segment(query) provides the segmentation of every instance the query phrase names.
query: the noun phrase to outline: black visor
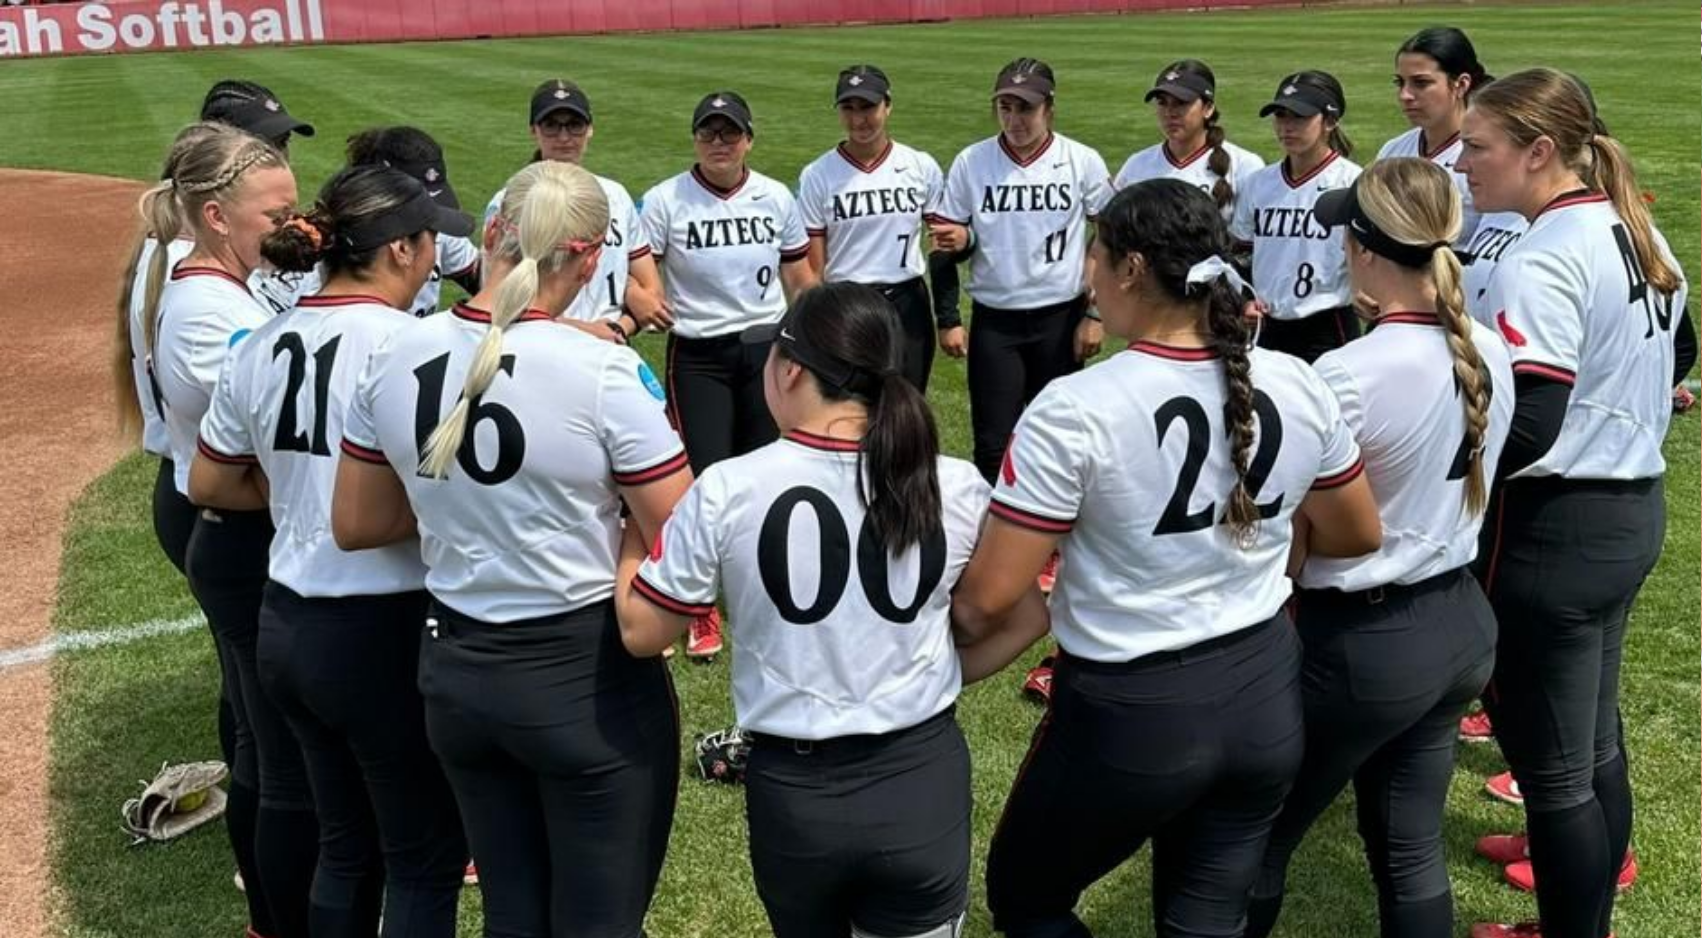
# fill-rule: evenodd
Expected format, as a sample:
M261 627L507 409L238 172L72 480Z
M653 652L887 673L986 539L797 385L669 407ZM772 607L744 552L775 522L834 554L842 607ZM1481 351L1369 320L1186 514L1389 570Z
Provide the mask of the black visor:
M779 322L751 327L742 332L742 341L749 345L778 344L785 352L786 356L804 367L826 384L839 389L866 393L870 391L866 384L879 381L875 377L853 366L832 361L830 357L813 347L799 330L792 328L796 310L789 310Z
M1414 245L1396 240L1376 226L1365 213L1357 197L1358 181L1350 187L1331 190L1319 195L1313 211L1319 223L1332 228L1345 225L1351 230L1356 241L1372 252L1409 268L1422 269L1428 266L1436 250L1449 247L1449 242L1443 241L1427 245Z
M473 232L473 220L465 213L445 207L431 197L422 185L415 181L415 193L408 201L379 217L352 227L339 235L352 253L361 253L375 249L403 237L409 237L426 230L457 237L466 237Z

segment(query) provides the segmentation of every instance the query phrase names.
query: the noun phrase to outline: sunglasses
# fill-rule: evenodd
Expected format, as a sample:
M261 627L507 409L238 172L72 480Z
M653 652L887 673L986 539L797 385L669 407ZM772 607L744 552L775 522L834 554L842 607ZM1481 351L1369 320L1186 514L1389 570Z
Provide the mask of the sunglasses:
M554 137L560 136L577 137L584 136L589 130L591 125L584 121L549 121L545 120L535 125L542 135Z

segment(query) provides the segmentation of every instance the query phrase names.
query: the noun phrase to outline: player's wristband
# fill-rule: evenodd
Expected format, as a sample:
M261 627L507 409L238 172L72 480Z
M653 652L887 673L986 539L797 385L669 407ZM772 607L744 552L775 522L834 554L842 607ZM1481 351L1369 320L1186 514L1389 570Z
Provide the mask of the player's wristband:
M607 323L609 329L616 334L622 344L627 344L630 340L627 330L621 326L618 318L614 320L609 320Z

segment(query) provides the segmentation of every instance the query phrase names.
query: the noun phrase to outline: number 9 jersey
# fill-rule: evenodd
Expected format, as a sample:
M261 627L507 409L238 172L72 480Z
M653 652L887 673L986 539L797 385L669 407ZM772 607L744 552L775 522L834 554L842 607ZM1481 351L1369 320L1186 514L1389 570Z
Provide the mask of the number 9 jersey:
M987 487L971 464L943 456L938 463L944 522L918 545L892 557L875 538L858 492L859 443L794 431L772 445L710 467L676 507L638 575L634 589L657 605L681 615L707 614L723 586L736 633L732 678L735 709L740 726L758 732L796 739L823 740L853 734L879 734L916 725L952 705L961 689L961 673L950 629L950 596L975 546L987 503Z
M1276 614L1291 593L1285 573L1294 511L1310 489L1346 485L1363 471L1359 450L1327 385L1300 359L1258 348L1249 352L1257 427L1245 482L1262 517L1253 543L1243 550L1223 519L1234 478L1224 416L1225 369L1213 352L1137 341L1124 352L1081 373L1056 379L1034 400L1019 422L993 490L991 513L1005 521L1063 537L1059 573L1051 600L1052 629L1062 649L1072 656L1113 663L1191 646L1262 622Z
M662 387L635 352L561 324L541 309L526 311L505 331L499 369L486 392L472 402L462 447L443 480L417 473L426 440L457 401L475 350L488 329L489 314L463 304L402 331L370 357L344 419L344 456L391 465L402 480L417 520L428 590L441 602L467 617L492 624L562 614L612 597L621 530L619 487L645 484L686 468L684 449L664 416Z

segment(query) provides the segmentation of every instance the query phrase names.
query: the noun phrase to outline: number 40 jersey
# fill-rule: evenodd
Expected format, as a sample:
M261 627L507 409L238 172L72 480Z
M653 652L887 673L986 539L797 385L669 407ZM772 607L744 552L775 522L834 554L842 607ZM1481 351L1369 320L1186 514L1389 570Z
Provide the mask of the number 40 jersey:
M958 696L962 679L950 629L951 594L975 546L987 503L987 486L970 463L942 456L938 464L943 522L918 545L891 556L874 535L858 491L859 443L793 431L772 445L710 467L677 506L640 571L634 588L651 601L680 615L708 613L724 588L734 631L733 694L738 722L749 730L798 739L829 739L850 734L877 734L910 727L946 709Z

